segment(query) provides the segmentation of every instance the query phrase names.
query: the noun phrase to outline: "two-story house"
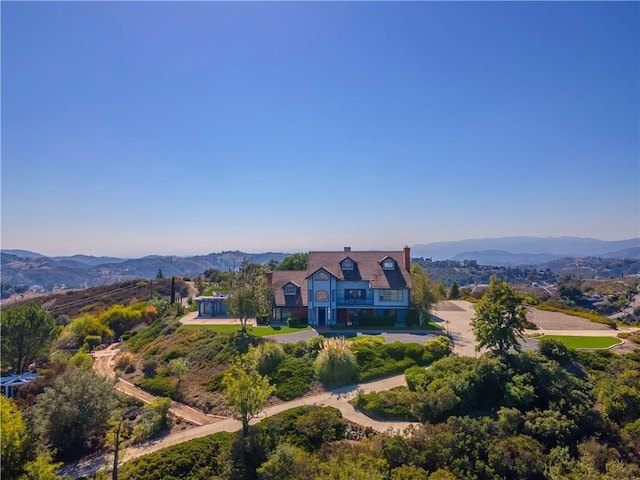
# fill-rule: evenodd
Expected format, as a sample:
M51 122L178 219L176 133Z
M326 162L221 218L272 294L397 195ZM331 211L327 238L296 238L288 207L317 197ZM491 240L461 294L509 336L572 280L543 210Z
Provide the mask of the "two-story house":
M410 264L410 248L406 247L400 251L352 251L347 246L342 252L309 252L307 271L276 271L268 273L274 294L273 315L275 319L285 319L289 317L298 317L313 325L356 324L370 322L375 319L387 318L399 325L404 325L409 305L409 298L411 283L409 272Z

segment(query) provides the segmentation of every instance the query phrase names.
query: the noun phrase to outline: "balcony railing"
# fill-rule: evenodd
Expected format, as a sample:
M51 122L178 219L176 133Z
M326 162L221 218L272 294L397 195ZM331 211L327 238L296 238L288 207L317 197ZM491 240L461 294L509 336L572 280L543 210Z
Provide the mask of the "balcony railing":
M340 306L363 305L373 305L373 299L360 298L358 299L338 299L337 301L337 305Z

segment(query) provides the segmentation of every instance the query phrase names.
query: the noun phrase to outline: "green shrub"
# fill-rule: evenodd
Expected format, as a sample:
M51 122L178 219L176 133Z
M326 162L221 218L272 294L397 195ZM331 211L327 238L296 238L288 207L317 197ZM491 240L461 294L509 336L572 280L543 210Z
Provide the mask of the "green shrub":
M168 397L178 401L178 393L175 387L169 378L165 377L157 377L153 378L142 379L138 384L139 387L157 396Z
M416 365L423 365L429 363L424 359L427 354L426 347L416 343L405 344L397 341L392 343L384 344L375 341L373 342L354 342L353 351L357 358L358 370L358 379L361 381L368 381L377 378L400 373L407 369Z
M173 350L170 350L161 357L161 362L163 363L167 363L175 359L180 358L185 356L184 352L180 350L176 349L171 349Z
M408 368L405 372L405 379L407 383L407 386L410 391L419 391L424 388L427 380L427 370L423 367L415 366Z
M415 398L415 394L411 392L405 387L397 387L389 391L371 392L366 394L359 392L352 402L355 407L372 416L383 418L401 419L411 421L417 420L411 411L411 405Z
M359 372L358 377L359 381L369 381L374 379L394 375L403 372L407 369L416 365L415 361L409 358L404 358L403 360L395 361L388 361L378 366Z
M316 449L324 442L330 442L344 438L346 424L339 410L332 407L303 406L290 409L276 415L265 418L256 427L262 445L271 446L279 443L286 442L309 451Z
M211 376L206 386L206 390L212 392L224 391L223 378L224 380L224 373L218 373Z
M324 337L323 337L319 335L318 336L312 337L307 340L307 344L309 349L312 351L318 352L321 350L323 341L324 341Z
M299 327L301 322L300 323L300 319L296 317L289 317L287 320L287 322L288 326L292 328Z
M381 348L385 354L396 360L400 360L404 359L405 355L405 344L397 340L391 343L383 344Z
M68 363L76 367L82 368L86 368L90 369L93 364L93 358L88 354L83 352L79 352L69 358Z
M434 339L428 340L425 344L425 354L423 358L426 363L430 363L436 361L449 355L451 352L450 340L449 337L441 335Z
M342 385L355 381L357 374L357 363L356 358L350 347L350 343L343 337L338 338L329 338L324 340L320 351L315 361L315 371L320 381L326 385Z
M405 343L405 356L412 359L417 362L421 362L423 358L425 351L425 347L417 343Z
M253 355L256 362L256 368L261 375L268 375L275 371L278 366L284 359L286 355L284 349L278 342L267 341L260 344L255 348L251 349Z
M142 370L143 374L146 378L151 378L155 377L156 373L157 373L158 363L155 359L150 358L145 360L143 366Z
M101 344L102 340L101 336L97 335L87 335L84 340L84 344L86 347L88 351L92 351Z
M228 462L233 442L236 438L236 433L221 432L165 448L159 452L148 454L126 463L121 468L119 477L125 480L134 478L139 480L188 478L192 480L201 479L222 478L229 468Z
M385 342L383 337L379 336L358 336L351 339L353 345L362 345L366 346L371 347L379 346Z
M314 371L307 361L290 358L281 363L276 370L270 377L273 383L276 387L276 396L281 399L287 401L302 396L310 389L314 379Z
M304 341L300 341L295 343L285 343L283 346L284 350L287 354L292 356L296 358L309 358L310 356L314 357L317 352L313 352L309 345ZM322 339L322 337L317 336L312 338L308 340L313 340L313 338L317 338Z
M541 338L539 341L538 346L540 353L551 360L555 360L561 365L565 365L573 358L570 349L562 342L553 338Z

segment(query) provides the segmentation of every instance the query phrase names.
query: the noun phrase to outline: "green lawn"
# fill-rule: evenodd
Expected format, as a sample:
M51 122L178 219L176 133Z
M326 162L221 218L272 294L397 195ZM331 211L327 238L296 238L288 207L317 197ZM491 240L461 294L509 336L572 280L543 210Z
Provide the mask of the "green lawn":
M582 349L604 349L618 344L623 341L615 337L605 336L592 337L590 336L571 336L549 335L545 335L538 338L548 338L558 340L571 348Z
M280 327L262 326L256 327L249 325L247 327L247 331L250 335L259 337L271 335L275 335L297 333L310 329L310 326L292 327L284 326ZM221 332L232 333L240 331L240 325L236 324L225 324L223 325L183 325L182 328L189 329L204 329L213 330Z

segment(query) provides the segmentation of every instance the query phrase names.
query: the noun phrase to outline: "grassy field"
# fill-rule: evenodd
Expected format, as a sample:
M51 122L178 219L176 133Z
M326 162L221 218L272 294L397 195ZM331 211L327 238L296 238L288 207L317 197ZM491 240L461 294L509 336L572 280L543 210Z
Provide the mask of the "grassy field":
M557 340L565 344L570 348L583 349L604 349L621 343L621 340L617 338L608 336L599 336L595 337L587 336L570 336L550 335L546 335L538 338L548 338Z
M297 333L310 329L311 327L307 326L295 327L290 327L286 326L278 327L265 326L255 327L248 324L247 329L249 335L260 337L264 336ZM240 325L236 324L226 325L184 325L181 327L186 329L209 330L214 330L220 332L232 333L240 331Z

